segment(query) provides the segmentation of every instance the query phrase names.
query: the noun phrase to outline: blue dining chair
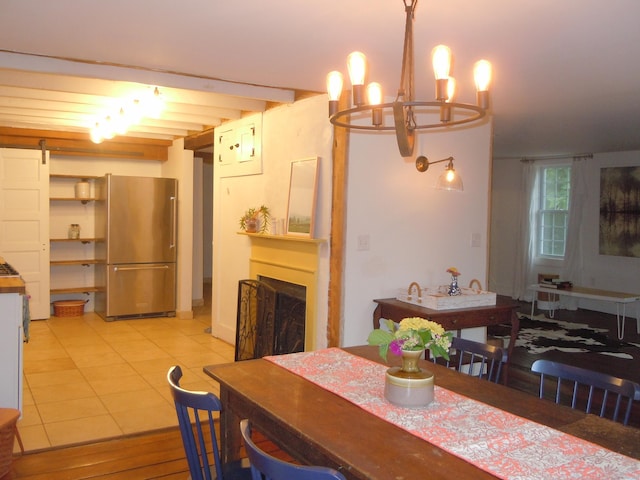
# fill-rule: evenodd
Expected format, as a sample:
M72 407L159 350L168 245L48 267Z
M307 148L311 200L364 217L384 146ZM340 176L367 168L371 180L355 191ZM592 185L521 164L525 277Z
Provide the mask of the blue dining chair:
M503 361L503 350L499 347L458 337L453 337L451 347L450 360L448 361L438 359L438 363L443 363L448 367L460 372L493 382L498 383L500 379L501 368Z
M555 377L556 388L554 401L561 404L562 380L568 381L571 386L571 391L565 394L571 398L571 408L578 409L580 403L585 403L585 413L592 413L595 404L600 403L599 416L604 418L607 411L611 409L611 403L613 403L613 412L611 416L613 421L617 421L623 407L624 411L623 424L628 425L634 399L640 390L640 385L632 381L583 368L542 359L535 361L531 367L531 371L540 374L539 398L544 398L545 377Z
M331 468L319 466L306 466L298 465L283 461L272 456L262 450L252 441L250 424L248 419L244 419L240 423L241 432L251 467L252 476L252 480L346 480L344 476L336 470Z
M221 465L218 443L215 428L214 412L220 412L222 406L219 398L212 393L199 391L189 391L180 387L179 382L182 377L182 369L178 366L173 366L168 370L167 378L176 409L180 431L189 467L191 480L252 480L251 471L247 460L234 462L225 465ZM195 421L191 422L190 413Z

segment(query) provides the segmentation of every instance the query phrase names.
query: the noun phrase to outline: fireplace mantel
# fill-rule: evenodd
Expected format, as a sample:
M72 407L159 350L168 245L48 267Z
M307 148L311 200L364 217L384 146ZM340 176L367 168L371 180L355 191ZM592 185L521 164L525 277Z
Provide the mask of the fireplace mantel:
M314 350L316 345L318 306L318 276L320 249L327 241L323 239L315 239L291 235L273 235L239 232L239 234L248 236L251 242L250 269L250 275L251 279L257 279L261 276L268 277L304 286L306 291L305 351Z
M302 236L294 235L276 235L256 233L238 232L239 235L243 235L247 236L251 238L251 240L258 239L270 241L297 242L304 243L321 244L326 243L326 239L319 239Z

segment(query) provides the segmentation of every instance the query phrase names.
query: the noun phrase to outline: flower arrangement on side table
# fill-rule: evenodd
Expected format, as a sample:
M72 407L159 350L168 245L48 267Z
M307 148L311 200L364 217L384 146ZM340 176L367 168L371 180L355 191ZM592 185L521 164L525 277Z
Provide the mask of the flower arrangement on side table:
M368 345L378 345L380 355L386 362L388 350L397 355L401 355L403 351L420 351L428 349L434 358L443 357L448 360L448 354L451 344L452 332L446 332L440 324L420 317L409 317L403 319L397 324L391 320L381 319L387 329L378 328L372 331L368 338Z

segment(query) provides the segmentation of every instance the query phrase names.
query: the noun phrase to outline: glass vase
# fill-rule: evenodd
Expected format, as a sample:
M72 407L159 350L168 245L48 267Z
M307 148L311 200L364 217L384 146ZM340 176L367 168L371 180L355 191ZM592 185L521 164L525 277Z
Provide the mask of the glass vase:
M258 219L252 218L250 218L245 221L246 228L246 232L249 233L256 233L258 228Z
M452 275L450 284L447 292L449 296L457 296L462 294L462 292L458 285L457 277L456 275Z

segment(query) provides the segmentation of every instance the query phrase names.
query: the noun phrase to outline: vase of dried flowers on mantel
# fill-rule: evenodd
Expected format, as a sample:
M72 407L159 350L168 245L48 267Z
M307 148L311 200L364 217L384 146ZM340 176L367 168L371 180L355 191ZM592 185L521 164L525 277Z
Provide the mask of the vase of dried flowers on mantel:
M391 320L381 319L381 324L384 328L375 329L369 334L368 343L379 347L381 357L386 361L388 351L401 356L402 366L388 368L385 377L385 388L384 395L387 400L397 406L413 408L426 406L434 400L434 374L427 369L421 368L418 363L427 349L430 353L431 358L443 357L448 360L452 334L448 332L439 324L420 317L410 317L402 320L397 324Z

